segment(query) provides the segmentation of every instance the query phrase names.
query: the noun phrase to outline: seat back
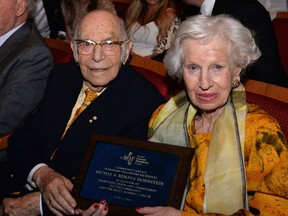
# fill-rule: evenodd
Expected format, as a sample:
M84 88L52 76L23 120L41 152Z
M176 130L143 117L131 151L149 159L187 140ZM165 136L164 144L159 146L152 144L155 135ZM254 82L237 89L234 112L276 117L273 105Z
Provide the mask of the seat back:
M256 104L269 113L273 117L278 121L285 136L288 142L288 88L286 88L266 83L253 80L247 80L244 85L246 90L247 102Z
M286 18L282 17L277 17L272 20L274 30L276 35L279 50L280 58L281 56L281 61L283 65L287 75L288 77L288 15L287 16ZM287 15L288 13L287 11Z
M178 84L167 75L167 71L164 66L163 63L147 58L136 55L131 55L130 58L129 63L141 74L153 84L166 99L167 100L172 96L178 91Z
M45 38L44 39L45 41L48 46L49 47L54 59L54 63L57 64L66 63L73 59L73 53L71 49L70 44L64 41L59 39Z

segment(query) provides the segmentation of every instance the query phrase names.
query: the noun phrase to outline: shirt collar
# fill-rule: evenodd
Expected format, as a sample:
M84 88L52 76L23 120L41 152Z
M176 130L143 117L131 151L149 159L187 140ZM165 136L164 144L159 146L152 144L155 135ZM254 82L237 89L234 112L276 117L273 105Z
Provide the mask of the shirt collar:
M88 87L83 81L81 92L81 94L84 94L85 90L89 88ZM100 92L96 92L97 96L98 96L104 92L104 89L105 91L107 87L105 88Z
M204 0L203 4L202 4L200 9L201 13L201 14L209 16L212 15L213 8L215 3L215 0Z
M1 36L0 37L0 47L2 46L9 37L21 27L23 26L25 22L12 29L5 34Z

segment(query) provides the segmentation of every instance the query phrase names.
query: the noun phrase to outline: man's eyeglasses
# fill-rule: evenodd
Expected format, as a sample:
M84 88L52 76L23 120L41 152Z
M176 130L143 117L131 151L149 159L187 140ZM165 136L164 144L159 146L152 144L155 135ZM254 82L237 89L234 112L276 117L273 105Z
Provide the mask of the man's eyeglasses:
M111 41L109 40L101 42L98 43L88 39L89 40L82 40L78 39L80 40L74 40L74 44L77 46L77 50L79 54L88 55L94 52L95 46L100 45L105 52L114 51L117 45L121 45L126 41Z

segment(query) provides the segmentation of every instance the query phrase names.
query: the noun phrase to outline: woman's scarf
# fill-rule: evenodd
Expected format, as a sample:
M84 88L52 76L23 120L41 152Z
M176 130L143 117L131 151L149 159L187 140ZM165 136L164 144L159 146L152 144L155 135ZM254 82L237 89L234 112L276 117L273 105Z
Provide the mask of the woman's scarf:
M205 185L205 194L203 207L204 212L211 213L234 214L237 210L245 208L248 209L248 203L247 198L245 172L243 160L244 142L245 120L247 109L244 87L241 85L233 90L221 116L216 121L213 128L211 141L209 144L204 181ZM190 146L187 130L190 123L195 116L197 111L191 105L186 93L183 91L178 94L169 100L161 110L155 119L149 131L150 141L182 146Z

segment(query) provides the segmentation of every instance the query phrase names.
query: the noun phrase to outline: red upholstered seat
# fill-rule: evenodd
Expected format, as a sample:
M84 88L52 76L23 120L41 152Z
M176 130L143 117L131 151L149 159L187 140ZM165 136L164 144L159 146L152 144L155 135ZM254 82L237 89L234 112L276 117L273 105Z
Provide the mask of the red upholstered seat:
M166 76L161 76L161 75L149 70L146 68L135 66L133 66L136 70L152 83L166 99L167 100L174 94L176 86L176 83L170 77Z
M288 103L283 102L269 97L246 91L247 102L256 104L258 105L267 112L278 121L285 136L288 141Z
M54 64L58 64L65 63L69 62L73 57L73 55L71 55L71 54L64 51L56 48L50 47L50 50L53 56L54 60Z
M70 44L64 41L59 39L45 38L44 39L45 41L48 46L49 47L54 59L54 63L57 64L66 63L73 59L73 53L70 47Z

